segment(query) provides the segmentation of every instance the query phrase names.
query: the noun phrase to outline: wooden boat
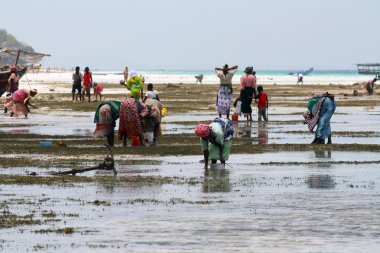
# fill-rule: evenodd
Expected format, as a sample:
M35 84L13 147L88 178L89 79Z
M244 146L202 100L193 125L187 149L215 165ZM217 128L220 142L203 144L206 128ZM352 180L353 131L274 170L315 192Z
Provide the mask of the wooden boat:
M11 69L12 65L17 67L17 73L20 79L25 75L27 71L36 67L36 66L40 66L40 63L45 56L51 56L47 54L38 53L11 48L0 48L0 96L6 92L8 84L8 80L11 74Z

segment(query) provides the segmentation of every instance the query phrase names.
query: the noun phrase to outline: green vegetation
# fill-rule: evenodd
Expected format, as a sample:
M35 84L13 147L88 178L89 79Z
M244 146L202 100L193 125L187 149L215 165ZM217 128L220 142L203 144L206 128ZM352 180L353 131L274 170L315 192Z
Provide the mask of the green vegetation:
M34 52L34 49L30 46L24 43L17 40L13 35L8 33L6 30L2 29L0 29L0 47L5 47L16 48L28 51L30 51Z

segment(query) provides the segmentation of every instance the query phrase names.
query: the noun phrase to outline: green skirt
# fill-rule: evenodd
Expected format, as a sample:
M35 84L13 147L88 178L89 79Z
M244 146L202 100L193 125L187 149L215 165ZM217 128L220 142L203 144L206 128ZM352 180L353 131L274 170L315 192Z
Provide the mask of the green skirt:
M210 142L208 142L209 158L211 160L219 160L220 158L219 146L215 145ZM232 141L229 140L224 142L223 156L224 160L228 160L230 153L230 152L232 145ZM201 139L201 141L202 149L205 150L207 146L207 142Z

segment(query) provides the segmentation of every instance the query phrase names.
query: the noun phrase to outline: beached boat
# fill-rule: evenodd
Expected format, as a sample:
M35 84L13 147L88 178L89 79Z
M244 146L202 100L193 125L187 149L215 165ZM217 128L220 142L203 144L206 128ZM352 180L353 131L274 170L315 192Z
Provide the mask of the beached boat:
M11 48L0 48L0 96L6 92L8 84L8 79L11 74L11 66L13 65L17 67L17 74L21 77L26 74L27 71L34 68L39 67L42 60L44 56L51 56L47 54L38 53L27 51Z
M295 71L289 72L289 75L297 75L301 74L303 75L307 75L313 71L315 69L312 67L307 70L301 71Z

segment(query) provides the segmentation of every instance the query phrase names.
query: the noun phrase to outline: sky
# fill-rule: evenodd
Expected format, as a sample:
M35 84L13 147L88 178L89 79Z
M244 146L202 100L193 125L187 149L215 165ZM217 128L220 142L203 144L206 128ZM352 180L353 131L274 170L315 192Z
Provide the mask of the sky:
M1 12L0 29L5 29L19 40L30 45L38 52L48 53L53 55L43 61L44 66L57 67L90 66L90 69L119 70L127 66L131 69L207 69L226 64L243 66L253 66L257 69L268 70L279 70L306 69L310 67L317 69L355 69L355 63L380 62L380 0L205 0L32 0L17 0L16 11Z

